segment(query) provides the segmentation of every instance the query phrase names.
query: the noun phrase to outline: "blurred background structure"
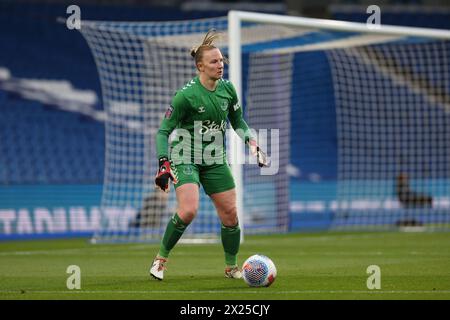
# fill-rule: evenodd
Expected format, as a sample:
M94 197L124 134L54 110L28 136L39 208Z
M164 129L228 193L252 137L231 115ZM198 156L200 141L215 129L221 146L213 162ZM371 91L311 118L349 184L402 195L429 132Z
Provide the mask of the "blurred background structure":
M321 0L251 1L189 1L169 0L164 2L139 0L119 1L24 1L2 0L0 7L0 239L72 236L90 236L99 226L105 167L105 113L98 71L88 44L79 31L67 29L65 24L57 21L59 17L67 18L66 8L72 4L80 5L82 20L137 21L172 21L226 16L228 10L233 9L360 22L367 22L366 8L372 1L325 1ZM293 84L292 96L301 108L291 111L291 129L289 171L291 185L289 203L289 231L328 230L336 213L332 202L336 200L336 181L338 173L338 156L336 120L331 70L324 54L310 51L296 61L296 80ZM395 1L377 1L381 9L381 24L387 24L431 28L450 29L450 6L446 0ZM439 193L441 207L450 211L450 197ZM395 197L395 173L390 188L384 191ZM449 119L448 111L439 116ZM426 169L419 176L426 175Z

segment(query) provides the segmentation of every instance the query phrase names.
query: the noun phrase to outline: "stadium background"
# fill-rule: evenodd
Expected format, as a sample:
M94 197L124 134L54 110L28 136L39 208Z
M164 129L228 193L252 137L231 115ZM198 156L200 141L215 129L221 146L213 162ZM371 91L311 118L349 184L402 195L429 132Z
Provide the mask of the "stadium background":
M235 1L221 2L210 1L168 2L162 7L147 1L79 1L74 3L63 1L1 1L0 6L0 37L2 44L0 57L0 239L79 236L89 236L94 231L102 193L104 165L104 127L100 85L94 60L84 38L76 30L68 30L64 24L57 22L57 17L67 17L66 9L69 4L78 4L81 8L81 18L91 20L165 21L224 16L230 8L279 13L301 14L306 16L364 22L367 18L365 2L334 1L332 6L322 1L304 1L300 3L265 1L256 3ZM311 51L295 61L296 71L292 97L300 107L291 111L290 196L290 231L327 230L335 214L329 205L336 197L337 156L336 133L332 81L325 54ZM387 24L450 29L450 8L443 6L445 1L380 1L382 8L382 23ZM318 76L304 81L305 74Z

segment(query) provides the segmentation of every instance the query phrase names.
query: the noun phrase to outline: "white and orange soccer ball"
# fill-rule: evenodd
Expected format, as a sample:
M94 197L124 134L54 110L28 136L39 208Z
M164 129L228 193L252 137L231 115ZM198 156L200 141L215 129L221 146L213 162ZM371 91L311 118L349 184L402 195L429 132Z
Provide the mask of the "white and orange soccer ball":
M272 260L266 256L259 254L255 254L248 258L244 263L242 269L242 273L244 281L251 287L267 287L271 285L274 281L277 275L277 271L275 266Z

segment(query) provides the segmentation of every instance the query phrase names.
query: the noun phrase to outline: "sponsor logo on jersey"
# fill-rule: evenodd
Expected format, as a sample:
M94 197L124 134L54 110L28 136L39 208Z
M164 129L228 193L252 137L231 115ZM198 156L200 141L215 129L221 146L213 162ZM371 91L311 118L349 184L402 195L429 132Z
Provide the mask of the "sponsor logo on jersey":
M202 122L202 126L200 130L199 131L200 134L214 133L219 131L223 131L223 133L226 129L226 122L223 120L222 119L220 124L215 123L215 121L206 120Z
M205 112L206 111L204 106L200 106L198 109L198 112L201 113Z
M170 119L171 116L173 111L173 106L169 106L169 107L166 112L165 114L165 118L168 119Z

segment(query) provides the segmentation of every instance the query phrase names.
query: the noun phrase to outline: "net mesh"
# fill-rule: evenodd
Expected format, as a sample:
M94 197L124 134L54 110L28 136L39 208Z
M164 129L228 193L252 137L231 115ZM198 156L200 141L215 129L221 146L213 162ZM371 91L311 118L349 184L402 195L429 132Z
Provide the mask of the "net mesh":
M337 216L334 222L336 227L357 227L382 228L400 226L448 227L449 217L448 196L449 192L450 156L450 122L449 41L417 41L388 43L329 51L328 55L332 69L335 94L339 143L338 194Z

